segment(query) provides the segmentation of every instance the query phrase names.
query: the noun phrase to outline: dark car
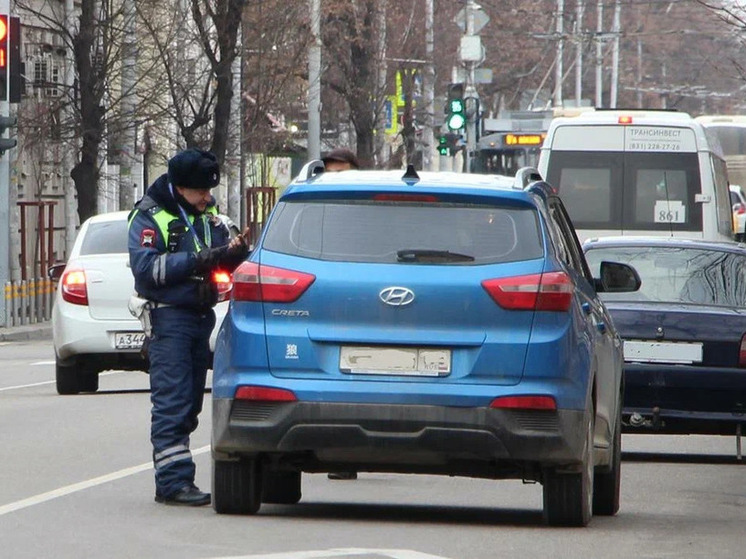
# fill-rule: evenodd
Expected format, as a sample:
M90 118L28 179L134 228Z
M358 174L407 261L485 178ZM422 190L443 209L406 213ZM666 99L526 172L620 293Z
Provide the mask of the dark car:
M584 246L590 268L597 271L600 261L612 260L632 265L641 278L641 288L633 293L603 293L603 298L624 341L625 369L624 419L626 432L736 435L746 418L746 246L735 243L656 238L607 238L588 241Z
M389 171L348 171L318 174L310 164L281 196L251 257L236 269L229 311L218 336L212 391L213 506L218 513L256 514L262 502L292 504L301 500L301 472L355 471L450 475L538 482L544 485L544 513L550 524L586 525L592 514L614 515L619 507L622 345L596 292L600 289L635 289L633 271L625 265L606 265L596 281L590 274L565 209L548 184L482 175Z

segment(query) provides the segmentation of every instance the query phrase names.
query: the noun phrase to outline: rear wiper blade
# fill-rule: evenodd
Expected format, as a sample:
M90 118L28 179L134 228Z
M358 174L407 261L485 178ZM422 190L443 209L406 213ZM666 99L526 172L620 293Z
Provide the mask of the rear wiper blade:
M397 251L397 261L402 262L425 262L432 263L455 262L470 262L476 260L473 256L465 254L452 252L443 250L417 249L404 249Z

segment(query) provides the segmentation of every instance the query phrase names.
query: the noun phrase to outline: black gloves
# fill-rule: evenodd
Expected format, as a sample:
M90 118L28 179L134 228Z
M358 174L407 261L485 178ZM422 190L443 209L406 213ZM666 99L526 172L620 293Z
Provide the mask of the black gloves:
M201 274L211 271L219 266L221 260L225 257L228 252L228 245L220 247L212 248L204 248L196 255L195 270L196 273Z
M221 257L220 262L220 266L228 271L232 272L239 264L245 260L249 253L249 247L243 243L239 243L227 249L224 257Z
M224 268L231 272L245 259L249 252L248 247L242 243L230 247L227 245L215 248L207 248L203 249L196 255L195 272L199 274L203 274L211 271L217 268Z

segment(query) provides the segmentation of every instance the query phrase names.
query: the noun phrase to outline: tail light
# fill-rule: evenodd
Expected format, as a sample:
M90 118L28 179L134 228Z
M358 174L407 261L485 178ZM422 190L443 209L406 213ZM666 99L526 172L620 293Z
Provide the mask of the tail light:
M297 398L293 392L289 390L283 389L259 386L239 386L236 390L234 400L275 402L286 402L297 401Z
M216 285L218 292L218 302L227 300L232 289L232 285L231 274L223 270L215 270L212 275L212 282Z
M741 339L739 350L739 354L738 365L740 367L746 367L746 334L744 334Z
M66 269L62 275L60 281L60 287L63 300L75 305L88 305L88 300L86 280L86 275L84 270L79 268L73 268L71 269Z
M275 302L289 303L297 300L315 280L315 276L311 274L263 265L252 262L244 262L233 272L233 300L238 301Z
M483 280L482 286L493 299L503 308L513 310L562 311L567 311L571 305L574 289L574 284L567 274L563 272L547 273Z
M557 410L556 402L553 397L549 396L531 395L524 395L522 396L506 396L495 398L490 404L489 408L500 409L520 409L543 410Z

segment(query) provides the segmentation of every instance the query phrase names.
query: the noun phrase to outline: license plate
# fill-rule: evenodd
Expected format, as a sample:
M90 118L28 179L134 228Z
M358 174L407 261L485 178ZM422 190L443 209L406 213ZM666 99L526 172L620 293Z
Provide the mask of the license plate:
M451 371L451 351L447 349L417 348L378 347L342 346L340 353L340 371L344 373L425 376L447 376Z
M115 340L115 349L139 349L142 347L145 337L144 332L117 332L114 334Z
M632 341L624 341L624 355L625 361L644 362L652 362L682 364L698 363L702 361L702 343L662 342Z

